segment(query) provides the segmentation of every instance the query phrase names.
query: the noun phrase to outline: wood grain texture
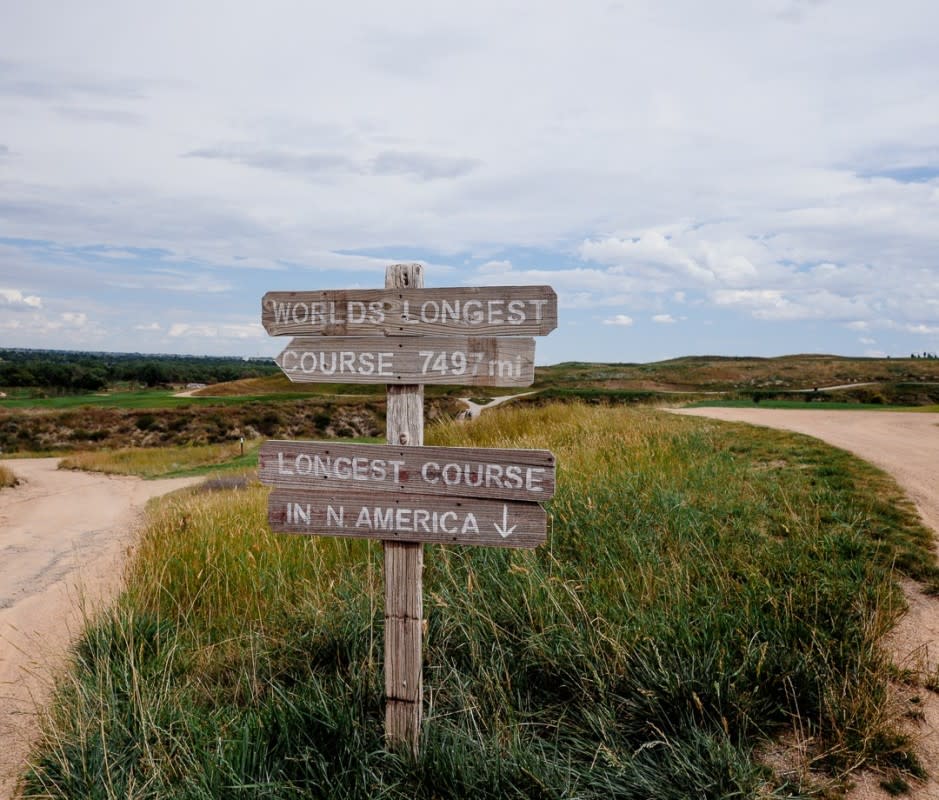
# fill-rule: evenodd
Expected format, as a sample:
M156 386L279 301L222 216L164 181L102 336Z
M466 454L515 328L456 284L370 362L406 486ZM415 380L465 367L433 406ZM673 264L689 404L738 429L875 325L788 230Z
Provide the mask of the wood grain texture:
M383 547L385 582L385 663L386 688L385 735L389 746L407 748L414 756L418 756L423 709L422 654L423 619L423 544L385 541ZM424 385L388 385L387 391L386 439L389 444L408 447L423 446L424 424ZM420 290L424 285L423 267L418 264L397 264L386 268L385 289L403 291Z
M396 336L383 338L350 336L326 337L296 337L274 360L290 380L297 383L316 382L340 383L429 384L517 387L530 386L534 381L535 342L533 338L518 337L506 338L474 336Z
M536 503L439 496L382 494L362 490L328 493L298 489L275 489L269 496L268 517L270 526L275 532L335 536L405 542L520 548L535 548L546 540L547 517L545 511Z
M448 335L513 336L546 335L557 327L557 295L550 286L516 286L425 288L412 281L407 285L375 289L269 292L262 298L262 324L270 335L380 336L401 335Z
M272 440L264 443L259 450L259 476L262 483L278 487L328 492L337 498L350 489L365 489L382 493L439 495L537 502L549 500L554 494L556 482L555 459L551 451L488 448L432 447L413 448L404 446L347 444L330 441L292 441Z

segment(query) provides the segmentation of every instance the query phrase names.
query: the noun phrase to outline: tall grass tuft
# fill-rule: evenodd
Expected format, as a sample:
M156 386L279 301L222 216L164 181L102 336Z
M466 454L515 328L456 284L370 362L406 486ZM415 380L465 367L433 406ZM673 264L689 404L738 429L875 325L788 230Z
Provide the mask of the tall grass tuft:
M9 488L17 486L19 482L15 474L11 469L4 465L0 465L0 488Z
M425 547L425 719L419 759L383 748L381 547L365 541L274 535L266 529L264 488L171 497L154 507L124 594L106 617L91 624L77 647L74 668L63 684L26 784L27 797L295 798L694 798L810 796L814 785L792 785L754 755L767 739L797 730L812 766L835 776L860 763L904 764L905 744L893 728L884 694L889 670L879 641L902 607L890 567L902 549L908 574L924 575L934 568L923 531L889 479L850 457L805 437L637 410L549 406L489 413L473 424L445 424L428 431L433 444L552 448L560 465L548 544L534 551L429 546Z

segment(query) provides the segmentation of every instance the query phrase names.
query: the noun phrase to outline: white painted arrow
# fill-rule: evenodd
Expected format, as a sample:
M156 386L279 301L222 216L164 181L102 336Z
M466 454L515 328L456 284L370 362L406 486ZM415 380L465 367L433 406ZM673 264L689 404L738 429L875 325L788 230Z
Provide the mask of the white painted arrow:
M495 528L502 538L506 538L513 533L518 524L508 527L508 512L507 505L503 504L503 519L501 527L498 522L494 523Z

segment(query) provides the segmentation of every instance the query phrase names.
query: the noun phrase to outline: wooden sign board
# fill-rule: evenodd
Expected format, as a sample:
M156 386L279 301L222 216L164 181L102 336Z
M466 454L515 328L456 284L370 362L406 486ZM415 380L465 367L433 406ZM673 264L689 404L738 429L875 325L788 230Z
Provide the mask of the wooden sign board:
M331 290L307 292L269 292L262 298L262 324L270 335L380 336L401 335L435 335L519 336L546 335L557 327L557 295L550 286L498 286L492 287L417 288L344 290Z
M393 336L379 339L372 337L314 337L296 338L274 359L292 382L415 384L437 384L516 387L530 386L534 380L534 338Z
M546 501L555 494L555 457L550 451L481 448L433 447L401 447L390 445L345 444L333 442L271 440L264 443L259 450L259 474L261 482L279 488L324 491L343 498L348 490L388 493L413 494L499 499L530 502Z
M276 532L374 539L389 541L524 548L535 548L546 540L547 519L544 510L536 503L471 499L454 497L379 494L365 490L345 491L339 496L299 489L275 489L269 496L268 515L270 527Z

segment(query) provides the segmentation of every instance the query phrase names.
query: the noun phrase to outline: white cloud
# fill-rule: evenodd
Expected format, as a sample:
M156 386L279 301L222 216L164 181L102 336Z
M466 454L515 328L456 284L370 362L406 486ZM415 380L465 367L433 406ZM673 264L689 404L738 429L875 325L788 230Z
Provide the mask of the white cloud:
M632 318L624 314L618 314L611 318L603 320L603 324L627 327L633 325L634 321Z
M719 306L737 307L749 311L756 319L794 321L811 319L840 320L852 319L870 314L871 310L863 299L848 298L825 290L787 292L763 289L759 290L719 290L712 293L711 298Z
M496 274L503 274L511 272L512 268L512 263L508 260L497 260L493 261L489 261L481 265L477 269L478 272L485 275Z
M88 318L86 314L81 312L66 312L59 314L63 322L70 326L81 327L85 326L88 322Z
M223 330L206 319L200 295L223 296L229 306L262 292L256 272L264 269L283 287L288 276L379 285L389 253L414 253L439 262L492 259L478 268L435 266L427 285L482 278L494 283L547 283L556 287L565 314L588 308L626 308L645 319L672 302L705 305L719 323L732 311L760 320L855 324L906 334L939 326L939 181L936 130L939 6L931 0L909 0L887 14L871 0L845 5L804 0L768 0L721 19L691 0L640 4L629 14L610 4L579 4L574 12L553 0L540 13L490 0L433 13L422 2L370 7L366 25L356 4L319 7L273 0L264 6L207 0L196 22L185 4L134 5L104 0L90 14L83 4L58 4L54 27L24 4L10 4L0 28L4 237L0 245L0 285L17 286L29 274L29 294L0 295L0 311L36 309L28 301L80 303L106 292L111 310L88 312L114 338L146 318ZM211 29L212 20L225 19L223 37ZM583 337L584 354L603 343ZM753 326L753 343L770 326ZM44 253L23 242L49 242ZM247 302L230 313L246 319Z
M260 323L235 324L231 323L173 323L168 330L168 336L175 339L186 338L194 340L202 338L214 339L218 338L240 340L257 338L264 335L264 330Z
M22 291L15 289L8 289L0 288L0 300L4 301L0 303L0 307L5 306L13 310L21 310L38 309L42 307L42 301L40 297L35 295L24 295Z
M134 330L144 331L148 331L153 332L161 330L161 327L159 323L154 322L147 324L140 324L134 325Z
M657 314L652 317L652 321L656 323L663 324L673 324L678 321L670 314Z

